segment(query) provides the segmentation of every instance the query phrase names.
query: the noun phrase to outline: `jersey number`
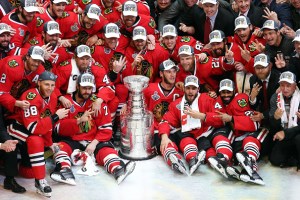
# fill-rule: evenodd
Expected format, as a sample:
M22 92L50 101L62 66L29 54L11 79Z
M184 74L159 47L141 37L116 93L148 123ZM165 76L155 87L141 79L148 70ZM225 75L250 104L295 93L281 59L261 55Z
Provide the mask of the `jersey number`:
M25 117L29 117L30 115L35 116L38 114L37 109L37 107L35 106L30 106L29 108L24 111L24 113Z
M0 80L1 83L5 83L6 81L6 74L3 73Z

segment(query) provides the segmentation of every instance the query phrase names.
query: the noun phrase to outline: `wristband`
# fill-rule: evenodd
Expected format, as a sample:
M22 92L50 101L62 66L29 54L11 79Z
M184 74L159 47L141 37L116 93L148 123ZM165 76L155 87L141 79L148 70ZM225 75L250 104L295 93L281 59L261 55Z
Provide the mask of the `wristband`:
M55 123L59 120L59 116L56 114L55 114L51 116L51 118L53 122L54 123Z

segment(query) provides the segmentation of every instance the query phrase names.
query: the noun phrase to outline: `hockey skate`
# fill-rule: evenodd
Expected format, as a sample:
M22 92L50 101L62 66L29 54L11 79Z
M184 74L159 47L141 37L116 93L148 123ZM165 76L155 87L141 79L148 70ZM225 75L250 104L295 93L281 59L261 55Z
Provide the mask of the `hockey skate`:
M180 173L188 175L188 172L187 172L183 162L173 153L171 153L169 157L170 161L171 161L171 165L172 169L174 169L176 171L180 172Z
M116 179L117 183L118 184L119 184L129 175L134 171L136 163L134 161L130 161L125 164L121 160L121 165L116 168L113 172L114 178Z
M75 177L71 169L69 168L64 168L60 170L55 169L55 171L53 171L50 175L51 179L55 181L64 183L72 185L76 185L75 178Z
M240 177L241 174L239 170L232 166L227 166L226 168L226 172L229 177L239 180L241 180Z
M254 162L250 157L247 152L243 151L244 152L240 152L236 154L236 157L238 161L242 168L244 168L250 177L252 177L253 171L254 171L253 168Z
M241 181L252 183L261 185L265 185L265 184L263 180L256 171L253 171L252 176L249 176L247 173L247 172L241 174L240 176L240 180L243 180Z
M191 175L197 170L200 165L204 163L206 154L207 153L203 150L201 150L197 155L197 156L192 158L189 162L189 167L190 175Z
M223 155L223 154L218 153L217 156L213 156L209 158L208 159L209 164L210 162L211 167L218 171L218 172L226 178L228 178L228 176L226 172L226 168L228 165L228 164L224 156Z
M52 189L51 188L45 179L37 180L36 178L35 183L36 191L37 193L50 198L51 196Z

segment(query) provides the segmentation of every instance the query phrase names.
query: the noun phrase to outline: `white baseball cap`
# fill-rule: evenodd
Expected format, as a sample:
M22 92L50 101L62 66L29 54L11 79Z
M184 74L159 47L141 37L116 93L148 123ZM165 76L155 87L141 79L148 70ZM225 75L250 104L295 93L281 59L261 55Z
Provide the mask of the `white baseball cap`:
M120 38L120 35L119 28L116 24L112 23L108 23L104 28L104 34L106 38Z
M270 61L269 57L265 54L263 53L259 54L254 57L254 67L258 66L259 65L265 67L267 67L269 65Z
M95 4L90 4L85 7L85 12L84 10L85 14L89 17L88 18L92 19L96 19L96 20L100 21L100 18L101 10L99 6Z
M50 35L57 34L61 34L60 30L59 25L56 21L49 21L44 24L44 29L43 27L44 32L45 32Z
M169 25L165 25L163 28L162 37L171 36L172 36L176 37L177 35L177 31L174 25L168 24Z
M123 16L136 16L134 17L138 16L138 12L137 5L135 2L131 1L127 1L123 4L122 8L122 12Z
M186 77L185 80L184 86L186 87L192 85L198 88L199 86L199 82L197 77L193 75L190 75Z
M147 33L145 28L141 26L138 26L134 28L133 31L133 35L132 40L136 40L141 39L145 41L147 38Z
M37 6L37 1L35 0L20 0L20 4L22 8L23 7L24 8L26 12L39 12L39 10Z
M217 5L217 0L202 0L202 4L210 3L215 5L216 3Z
M79 57L87 56L91 57L91 55L90 48L86 45L79 45L76 49L75 51L78 58Z
M293 73L289 71L287 71L283 72L280 76L279 81L279 83L284 81L289 83L291 84L296 83L296 75Z
M294 37L293 42L296 41L300 42L300 30L299 28L296 32L295 39Z
M3 32L7 32L11 33L11 31L9 25L5 23L0 23L0 34L5 33Z
M220 42L222 42L225 37L225 35L223 31L219 30L216 30L212 31L209 35L209 43Z
M266 20L264 23L262 28L261 29L261 30L268 29L275 30L279 30L279 26L278 23L277 23L273 20Z
M234 89L234 84L232 80L228 79L224 79L220 82L219 87L219 91L227 90L229 91L233 91Z
M235 29L233 30L241 29L239 28L245 29L243 28L248 28L251 23L249 18L245 16L240 16L236 18L235 21Z
M51 0L54 4L63 3L63 2L67 4L69 2L66 0Z
M173 68L175 68L176 71L180 70L179 69L178 67L172 60L168 59L164 61L159 65L159 69L160 71L169 70Z
M29 49L27 54L33 59L42 61L43 63L44 61L44 57L45 53L43 48L39 46L31 46Z
M92 74L88 73L84 73L80 75L79 74L78 80L78 84L83 87L85 87L89 86L95 88L95 78Z
M179 48L178 52L178 56L183 55L189 55L189 56L194 54L194 50L193 47L192 47L189 45L183 45Z

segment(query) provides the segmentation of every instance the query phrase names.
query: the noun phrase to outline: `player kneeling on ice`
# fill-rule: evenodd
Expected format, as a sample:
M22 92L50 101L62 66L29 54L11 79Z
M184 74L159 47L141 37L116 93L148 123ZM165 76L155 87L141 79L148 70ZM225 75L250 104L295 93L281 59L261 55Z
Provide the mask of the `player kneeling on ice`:
M91 105L97 98L93 93L95 90L94 76L88 73L84 73L78 77L77 88L73 94L64 97L68 98L72 104L68 117L56 124L55 131L60 136L66 136L70 139L63 140L58 143L59 149L54 155L56 166L55 170L51 173L51 177L53 180L73 185L75 185L75 178L71 169L71 165L70 156L75 149L79 149L86 152L90 155L94 154L96 161L98 164L106 167L107 172L113 174L118 184L120 183L134 170L135 162L131 161L125 164L118 156L117 152L114 148L113 144L110 142L112 135L112 125L110 112L106 104L102 103L99 111L91 111Z

